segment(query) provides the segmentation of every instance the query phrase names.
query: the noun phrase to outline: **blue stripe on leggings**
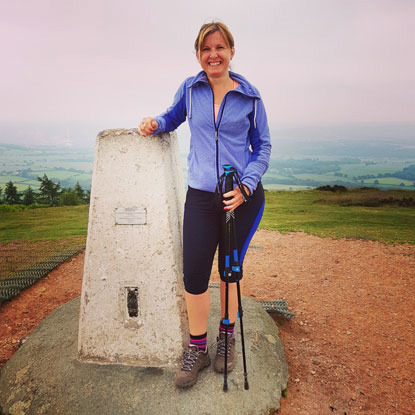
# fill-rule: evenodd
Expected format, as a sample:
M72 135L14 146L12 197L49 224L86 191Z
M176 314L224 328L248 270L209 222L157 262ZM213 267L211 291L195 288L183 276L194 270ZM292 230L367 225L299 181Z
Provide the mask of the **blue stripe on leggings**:
M236 250L233 251L234 255L234 261L237 262L238 262L238 251Z
M265 204L265 200L264 200L258 213L248 236L244 243L243 247L242 247L240 259L239 263L242 264L247 250L250 242L259 225L261 219L263 214Z

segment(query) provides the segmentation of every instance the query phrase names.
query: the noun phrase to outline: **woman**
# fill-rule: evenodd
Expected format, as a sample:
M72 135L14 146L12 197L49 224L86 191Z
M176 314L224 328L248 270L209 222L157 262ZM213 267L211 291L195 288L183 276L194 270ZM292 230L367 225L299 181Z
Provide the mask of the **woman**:
M183 232L183 256L185 297L189 324L190 342L183 354L183 365L174 378L177 387L191 387L197 380L198 372L210 364L207 343L207 326L210 302L208 284L215 252L219 243L219 273L223 280L224 218L226 210L235 211L238 249L241 266L249 243L261 219L264 205L264 194L260 179L267 169L271 150L270 139L265 110L259 92L242 76L229 71L229 65L235 53L233 36L224 23L212 22L202 26L195 42L196 55L202 69L196 76L186 79L178 89L171 107L163 114L155 118L145 117L138 128L140 134L145 136L175 130L187 117L191 132L190 150L188 158L188 187L185 206ZM225 283L221 280L221 316L214 367L217 372L224 372L225 338L226 328L228 335L227 365L229 373L234 367L235 340L233 335L237 309L237 294L235 282L229 284L229 324L227 328L223 321L225 310ZM245 199L239 187L223 195L223 205L216 203L215 190L224 164L232 165L238 172L245 191L249 198L249 203L244 203Z

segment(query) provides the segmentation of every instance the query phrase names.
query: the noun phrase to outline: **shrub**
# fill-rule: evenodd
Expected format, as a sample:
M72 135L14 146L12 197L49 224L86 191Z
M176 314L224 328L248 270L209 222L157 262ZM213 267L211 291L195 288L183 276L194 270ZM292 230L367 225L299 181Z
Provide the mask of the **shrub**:
M27 205L17 204L13 205L1 204L0 207L0 213L14 212L18 212L23 211L29 209L45 208L50 207L49 205L41 204L34 203L34 204Z
M1 206L0 204L0 212L5 212L3 213L10 212L17 212L25 210L25 206L24 205L16 204L10 205L6 204L2 204Z
M338 192L346 192L349 190L344 186L340 185L336 185L330 186L332 185L325 185L323 186L317 187L316 191L317 190L323 191Z
M59 205L62 206L75 206L81 204L82 202L75 190L67 190L62 193L59 197Z

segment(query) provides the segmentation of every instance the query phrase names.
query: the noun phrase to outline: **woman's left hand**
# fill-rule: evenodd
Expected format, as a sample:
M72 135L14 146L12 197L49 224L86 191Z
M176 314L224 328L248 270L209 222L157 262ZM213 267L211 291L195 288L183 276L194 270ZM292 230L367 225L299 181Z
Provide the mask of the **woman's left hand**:
M224 198L223 203L225 204L225 208L223 209L233 211L240 205L244 203L244 198L239 187L237 185L233 190L224 194L223 195ZM249 189L245 186L243 186L248 196L250 193ZM229 199L227 200L224 199Z

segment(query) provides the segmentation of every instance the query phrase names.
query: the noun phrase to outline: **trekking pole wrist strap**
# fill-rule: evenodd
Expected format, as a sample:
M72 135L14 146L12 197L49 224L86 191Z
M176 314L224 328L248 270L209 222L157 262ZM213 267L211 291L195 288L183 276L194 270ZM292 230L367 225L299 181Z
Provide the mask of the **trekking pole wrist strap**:
M252 194L248 195L242 182L241 181L239 176L237 172L236 171L234 175L235 179L235 180L240 190L244 200L244 202L248 202Z
M248 202L251 196L252 195L247 193L243 184L240 185L238 185L242 194L244 201L244 202Z
M252 193L248 195L242 183L238 173L237 174L236 168L232 170L233 177L236 183L239 188L243 198L244 202L244 203L249 201L252 196ZM223 194L223 187L226 175L225 172L219 179L219 180L216 187L215 193L218 194Z

